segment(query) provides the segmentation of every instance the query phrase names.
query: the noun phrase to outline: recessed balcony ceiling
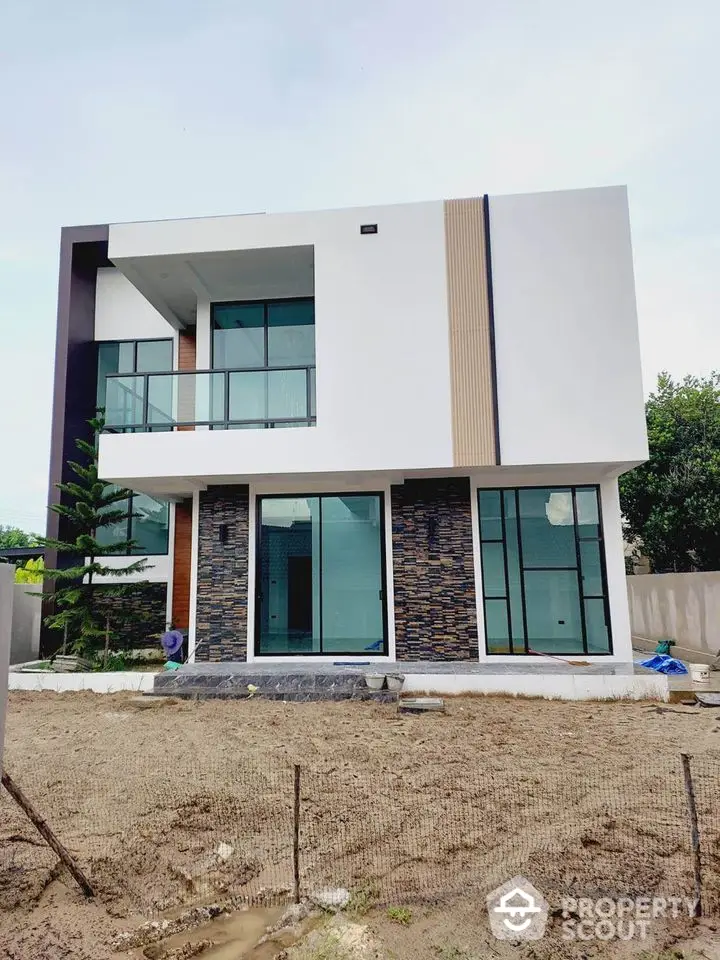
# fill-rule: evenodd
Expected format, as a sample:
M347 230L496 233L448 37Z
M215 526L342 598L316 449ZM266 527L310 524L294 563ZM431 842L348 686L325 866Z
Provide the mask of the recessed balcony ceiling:
M314 248L308 245L267 248L258 248L215 254L199 254L118 258L112 262L170 324L179 328L195 324L197 300L224 301L314 296Z

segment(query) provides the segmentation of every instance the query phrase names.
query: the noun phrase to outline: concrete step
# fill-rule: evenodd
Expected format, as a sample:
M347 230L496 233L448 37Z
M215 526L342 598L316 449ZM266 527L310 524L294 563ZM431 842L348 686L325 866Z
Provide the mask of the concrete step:
M297 702L345 701L349 700L362 701L371 701L383 703L398 703L398 692L388 691L372 691L366 688L362 691L353 691L335 692L324 690L271 690L255 693L251 698L246 689L220 689L216 687L205 687L197 686L193 688L156 689L144 696L151 698L170 697L182 699L234 699L238 700L259 699Z
M196 697L248 698L251 692L253 696L280 700L310 701L356 699L395 702L398 698L395 692L370 690L365 681L365 674L360 671L327 672L295 671L291 668L286 671L222 671L215 669L205 672L196 665L192 671L171 671L155 676L153 693L160 695ZM251 686L257 689L250 692Z

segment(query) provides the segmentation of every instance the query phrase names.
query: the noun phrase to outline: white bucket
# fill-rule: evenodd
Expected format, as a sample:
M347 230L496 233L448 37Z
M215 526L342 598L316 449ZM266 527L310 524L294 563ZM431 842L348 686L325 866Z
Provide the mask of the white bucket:
M365 674L365 681L368 688L375 690L380 690L383 688L385 681L385 674Z
M705 684L709 683L709 666L705 664L694 664L690 663L689 668L692 683L698 683Z

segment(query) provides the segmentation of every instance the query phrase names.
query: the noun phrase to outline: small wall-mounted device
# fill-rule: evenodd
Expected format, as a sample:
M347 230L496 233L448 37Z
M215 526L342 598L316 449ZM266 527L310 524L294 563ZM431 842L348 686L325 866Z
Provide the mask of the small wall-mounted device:
M361 235L368 234L378 234L378 224L362 224L360 227L360 231Z
M225 523L219 525L218 531L219 533L219 540L221 544L227 544L229 537L229 525Z

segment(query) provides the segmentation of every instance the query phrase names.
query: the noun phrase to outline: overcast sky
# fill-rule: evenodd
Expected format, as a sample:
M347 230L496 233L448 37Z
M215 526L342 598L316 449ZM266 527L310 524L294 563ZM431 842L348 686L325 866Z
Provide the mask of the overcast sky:
M0 334L0 521L44 531L60 226L72 224L345 206L625 183L629 186L645 388L650 390L659 369L703 374L720 365L720 148L720 4L715 0L525 0L118 0L4 0L0 5Z

